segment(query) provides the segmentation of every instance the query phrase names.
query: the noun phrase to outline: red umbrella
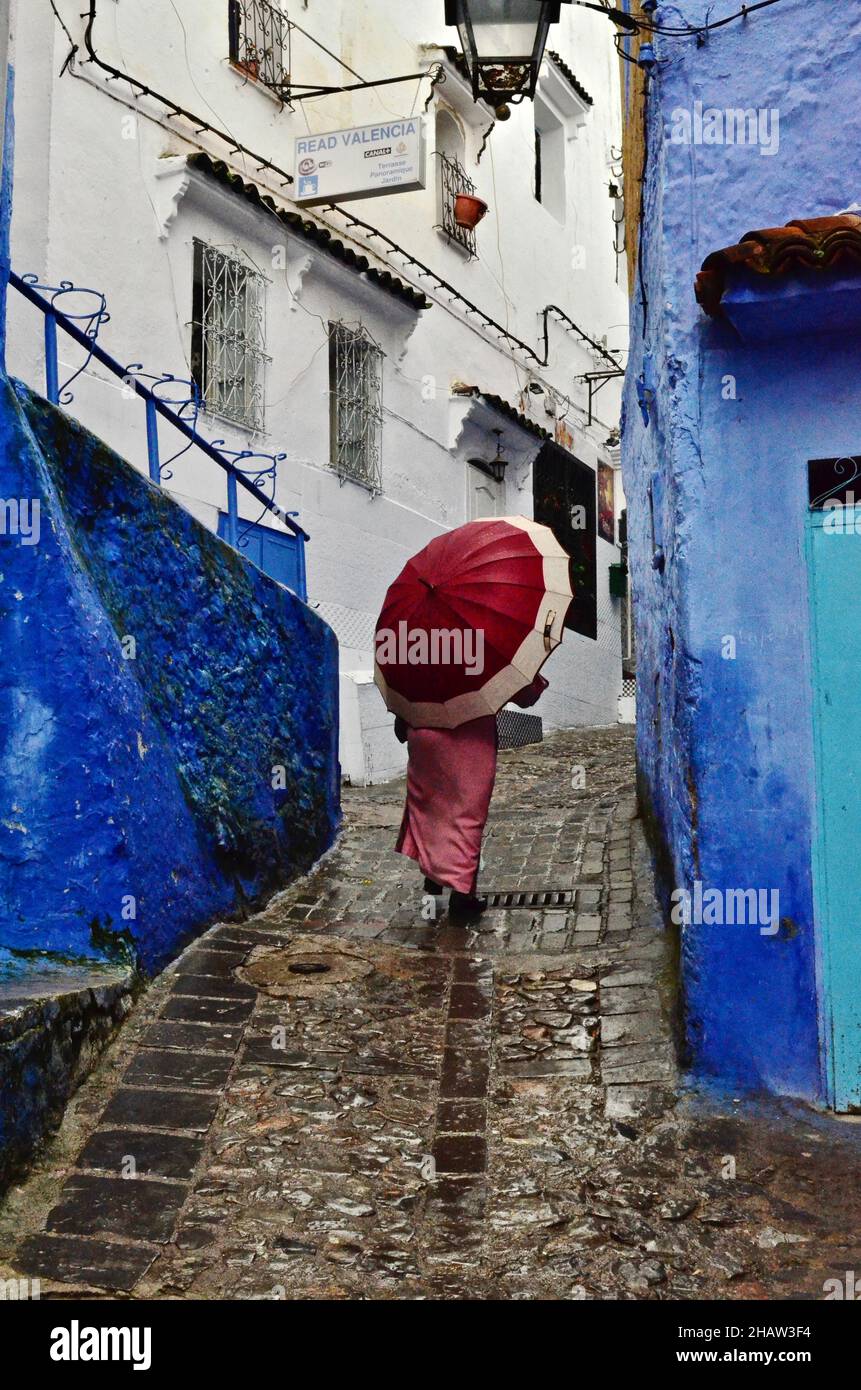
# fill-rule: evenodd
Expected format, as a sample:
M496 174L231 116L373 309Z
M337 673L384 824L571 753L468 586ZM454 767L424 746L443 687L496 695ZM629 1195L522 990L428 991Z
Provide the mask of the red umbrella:
M436 538L409 562L389 589L376 629L375 679L389 709L413 727L455 727L481 716L495 713L536 676L548 655L561 643L566 614L572 597L568 556L549 528L522 516L474 521Z

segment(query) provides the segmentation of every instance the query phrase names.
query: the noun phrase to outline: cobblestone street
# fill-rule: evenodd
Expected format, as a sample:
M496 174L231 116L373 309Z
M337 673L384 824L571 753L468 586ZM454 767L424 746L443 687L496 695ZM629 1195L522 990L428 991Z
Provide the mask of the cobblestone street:
M501 754L480 890L497 897L475 931L424 918L417 868L392 852L404 795L402 783L345 792L345 833L316 871L244 923L215 926L152 985L69 1109L62 1128L27 1181L10 1193L0 1216L1 1273L40 1277L43 1297L81 1287L99 1296L230 1299L822 1297L823 1280L860 1266L858 1127L797 1106L680 1090L672 1037L675 974L670 941L652 897L649 863L633 798L633 730L611 728L556 734L537 747Z

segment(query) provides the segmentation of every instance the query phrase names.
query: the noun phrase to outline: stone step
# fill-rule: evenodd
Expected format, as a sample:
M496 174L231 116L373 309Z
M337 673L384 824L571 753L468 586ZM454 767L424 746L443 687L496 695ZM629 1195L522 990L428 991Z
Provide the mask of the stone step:
M75 961L48 953L23 953L0 948L0 1113L4 1118L0 1139L0 1194L21 1171L43 1140L59 1123L68 1099L87 1074L131 1008L135 982L131 967L90 961Z

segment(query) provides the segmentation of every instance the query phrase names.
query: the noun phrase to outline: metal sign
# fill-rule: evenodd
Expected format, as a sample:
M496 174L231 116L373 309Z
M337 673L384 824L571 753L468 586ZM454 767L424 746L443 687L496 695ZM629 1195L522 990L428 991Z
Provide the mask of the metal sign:
M412 191L426 187L426 151L424 118L417 116L321 134L296 137L294 144L294 202L308 206Z

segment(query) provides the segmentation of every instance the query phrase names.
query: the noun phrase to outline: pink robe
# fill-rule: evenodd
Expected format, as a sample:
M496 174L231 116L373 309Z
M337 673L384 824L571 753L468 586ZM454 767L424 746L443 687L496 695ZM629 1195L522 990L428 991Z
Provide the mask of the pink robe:
M417 861L425 876L466 895L476 892L482 840L495 780L497 761L497 717L489 715L468 722L454 729L410 728L408 734L407 802L395 850ZM522 708L535 703L548 684L540 675L514 699Z
M408 735L407 801L396 850L417 861L425 876L467 895L475 891L483 835L495 779L497 759L497 728L495 716L488 715L452 729L410 728Z

